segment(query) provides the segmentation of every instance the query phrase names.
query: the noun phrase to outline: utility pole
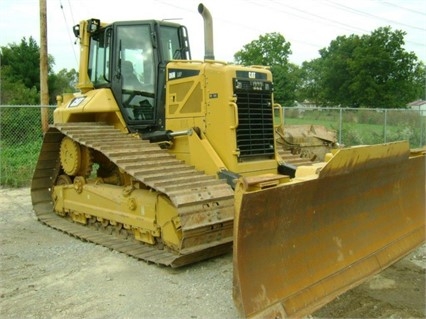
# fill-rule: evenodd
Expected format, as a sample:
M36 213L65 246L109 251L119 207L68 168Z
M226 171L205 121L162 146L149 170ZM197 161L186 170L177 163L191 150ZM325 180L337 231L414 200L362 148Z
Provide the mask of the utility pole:
M40 93L41 115L41 121L42 129L43 133L47 132L48 128L48 108L44 106L49 105L48 80L48 62L47 39L47 9L46 0L39 0L40 12L40 71Z

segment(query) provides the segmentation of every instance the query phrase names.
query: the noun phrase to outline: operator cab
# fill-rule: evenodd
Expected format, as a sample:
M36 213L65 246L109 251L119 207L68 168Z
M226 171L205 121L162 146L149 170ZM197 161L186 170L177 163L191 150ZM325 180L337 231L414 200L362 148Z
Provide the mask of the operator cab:
M150 132L164 129L165 119L164 101L165 69L167 62L171 60L187 60L191 59L186 27L168 22L151 20L145 21L138 21L116 22L101 28L99 20L92 19L88 23L93 23L96 27L91 27L90 50L88 65L88 75L95 88L111 88L128 128L132 131Z

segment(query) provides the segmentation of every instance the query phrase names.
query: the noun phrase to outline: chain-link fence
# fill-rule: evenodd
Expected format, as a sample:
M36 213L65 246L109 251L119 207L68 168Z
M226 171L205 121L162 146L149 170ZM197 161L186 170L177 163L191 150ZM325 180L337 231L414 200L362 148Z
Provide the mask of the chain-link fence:
M409 110L325 108L284 108L284 125L303 124L323 125L328 128L336 131L339 143L349 146L363 144L373 144L401 140L409 140L411 148L422 147L426 142L426 115L418 111ZM0 185L17 187L29 185L42 143L41 115L40 106L2 106L0 108ZM52 123L54 106L48 108L49 112L49 122Z
M289 107L284 109L284 125L305 124L322 125L336 132L339 143L348 146L367 144L375 144L403 140L408 140L411 148L416 148L421 147L426 144L426 111L413 110L407 109L371 109L349 108L309 108Z
M30 183L40 150L43 137L41 122L41 110L40 106L31 106L27 105L21 106L10 106L0 105L0 185L17 187L28 186ZM53 123L53 114L54 106L48 107L49 119L49 123Z

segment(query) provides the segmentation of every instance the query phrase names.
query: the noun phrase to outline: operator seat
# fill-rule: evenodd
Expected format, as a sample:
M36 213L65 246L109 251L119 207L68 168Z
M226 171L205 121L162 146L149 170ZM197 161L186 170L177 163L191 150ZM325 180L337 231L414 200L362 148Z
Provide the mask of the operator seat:
M123 83L122 85L123 89L128 90L140 90L142 85L135 74L132 62L126 60L122 62L122 69Z

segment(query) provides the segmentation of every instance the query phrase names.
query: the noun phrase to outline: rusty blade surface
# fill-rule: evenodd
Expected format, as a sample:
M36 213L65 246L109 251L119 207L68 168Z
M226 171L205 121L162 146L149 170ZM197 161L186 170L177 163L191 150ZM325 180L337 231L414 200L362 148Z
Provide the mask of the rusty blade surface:
M259 191L236 190L236 200L237 204L234 231L234 301L243 317L275 318L300 317L311 313L347 290L352 288L401 258L425 241L425 155L409 158L404 146L397 146L390 152L384 152L383 146L376 149L382 156L380 161L377 156L367 157L360 148L351 155L345 151L346 160L336 156L337 162L330 165L318 179L291 183ZM367 148L365 152L372 152L375 148Z

